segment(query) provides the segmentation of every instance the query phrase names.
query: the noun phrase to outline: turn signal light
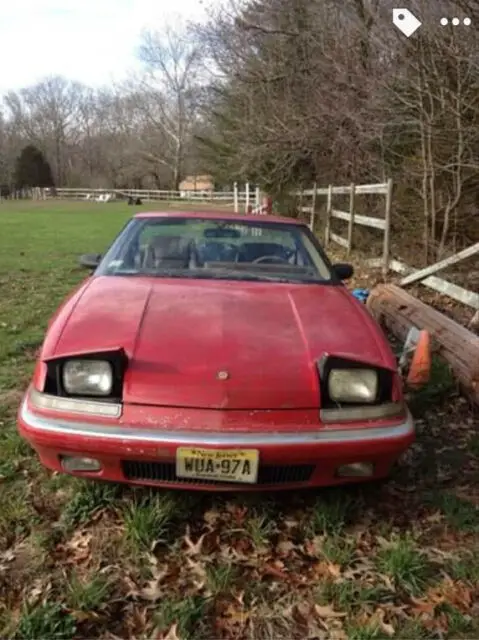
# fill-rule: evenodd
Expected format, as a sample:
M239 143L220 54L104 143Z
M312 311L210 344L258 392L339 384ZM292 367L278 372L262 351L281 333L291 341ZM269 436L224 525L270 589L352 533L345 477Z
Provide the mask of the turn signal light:
M341 477L369 477L373 475L374 471L374 466L372 463L364 462L357 462L354 463L343 465L337 468L337 475Z
M70 473L77 472L95 472L100 471L102 467L100 462L96 459L85 457L76 457L64 456L61 461L62 466L65 471Z

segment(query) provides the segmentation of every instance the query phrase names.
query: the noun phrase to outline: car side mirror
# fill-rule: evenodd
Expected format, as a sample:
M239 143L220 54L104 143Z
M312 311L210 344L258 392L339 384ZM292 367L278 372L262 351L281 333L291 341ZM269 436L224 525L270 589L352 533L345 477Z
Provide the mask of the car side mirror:
M337 263L333 265L333 269L336 276L342 281L350 279L354 273L354 269L352 265L348 263Z
M96 269L100 262L102 257L101 254L83 254L79 259L80 266L90 269Z

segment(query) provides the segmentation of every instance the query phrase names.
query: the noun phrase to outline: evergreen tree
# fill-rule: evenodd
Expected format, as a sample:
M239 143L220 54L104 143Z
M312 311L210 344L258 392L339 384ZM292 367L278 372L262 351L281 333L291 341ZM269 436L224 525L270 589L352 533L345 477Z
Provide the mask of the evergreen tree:
M16 161L15 168L15 184L18 189L37 187L45 188L54 186L51 168L48 162L41 151L33 145L27 145L21 152Z

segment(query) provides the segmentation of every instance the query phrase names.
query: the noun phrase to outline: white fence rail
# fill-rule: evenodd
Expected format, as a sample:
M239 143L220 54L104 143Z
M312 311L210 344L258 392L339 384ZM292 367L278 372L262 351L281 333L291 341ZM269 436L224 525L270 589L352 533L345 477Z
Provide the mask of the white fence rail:
M176 201L180 202L213 203L223 204L227 206L232 206L235 212L239 212L241 207L246 213L251 207L257 208L261 206L261 196L259 187L252 188L247 182L241 190L236 182L232 191L215 191L209 190L187 191L128 189L123 189L57 188L53 190L45 189L35 189L28 193L17 194L12 197L30 197L37 200L41 200L53 198L61 199L102 202L110 202L115 200L128 198L139 199L143 202Z

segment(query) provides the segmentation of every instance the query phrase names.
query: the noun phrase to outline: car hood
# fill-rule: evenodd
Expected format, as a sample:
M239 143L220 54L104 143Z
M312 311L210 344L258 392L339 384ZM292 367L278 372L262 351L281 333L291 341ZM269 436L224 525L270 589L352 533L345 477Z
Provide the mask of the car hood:
M92 277L55 321L63 324L56 344L44 358L123 347L130 359L124 382L124 402L166 406L229 409L287 409L320 407L320 394L316 361L325 353L343 356L394 369L394 359L385 339L364 307L343 286L325 285L300 285L193 279L165 279L110 276Z

